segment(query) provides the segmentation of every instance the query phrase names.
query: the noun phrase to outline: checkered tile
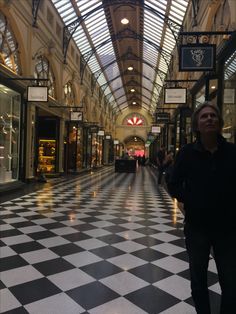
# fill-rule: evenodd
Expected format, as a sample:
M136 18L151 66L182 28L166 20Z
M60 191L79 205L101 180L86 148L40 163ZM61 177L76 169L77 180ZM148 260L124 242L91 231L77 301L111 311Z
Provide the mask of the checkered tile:
M136 173L115 173L113 168L109 167L96 172L74 177L54 179L37 191L5 202L0 205L0 301L0 313L77 314L81 313L102 314L159 314L191 314L195 313L191 297L188 266L188 257L186 253L182 229L183 217L163 187L157 187L155 175L152 169L148 167L139 168ZM220 293L214 261L210 260L209 285L213 314L218 312Z

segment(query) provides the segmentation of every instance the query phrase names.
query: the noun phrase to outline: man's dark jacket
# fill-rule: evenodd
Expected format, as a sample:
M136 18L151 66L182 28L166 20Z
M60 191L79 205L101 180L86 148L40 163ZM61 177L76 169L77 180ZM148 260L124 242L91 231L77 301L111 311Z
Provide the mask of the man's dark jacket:
M169 193L179 201L184 203L185 217L185 221L199 227L203 227L216 229L221 228L228 230L233 228L236 229L236 145L229 143L221 136L218 137L218 149L213 153L206 151L199 141L187 145L182 148L177 155L168 185Z

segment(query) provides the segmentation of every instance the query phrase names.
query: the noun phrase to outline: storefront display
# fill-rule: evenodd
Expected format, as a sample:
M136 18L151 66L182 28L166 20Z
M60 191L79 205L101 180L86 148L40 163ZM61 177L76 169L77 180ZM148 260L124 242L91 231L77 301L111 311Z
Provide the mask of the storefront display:
M228 59L225 64L224 73L224 87L223 106L222 110L224 123L223 131L223 135L226 139L228 141L234 143L236 143L236 50Z
M0 85L0 183L4 183L12 181L18 180L19 176L19 160L20 128L20 103L21 99L20 94L14 91L3 85Z
M56 142L55 140L41 139L39 140L38 157L38 172L48 173L52 173L55 172L56 158L56 153L55 155L56 149Z

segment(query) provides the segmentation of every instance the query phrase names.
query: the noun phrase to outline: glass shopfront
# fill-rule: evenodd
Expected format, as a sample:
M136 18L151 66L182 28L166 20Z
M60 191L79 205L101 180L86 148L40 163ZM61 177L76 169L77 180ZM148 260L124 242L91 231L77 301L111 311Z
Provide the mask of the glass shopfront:
M236 50L228 59L225 63L224 72L224 83L223 100L223 104L222 111L224 122L223 133L222 133L226 140L233 143L236 143Z
M0 85L0 183L4 183L18 180L19 176L19 158L20 136L20 120L21 98L20 94L7 87L3 85Z

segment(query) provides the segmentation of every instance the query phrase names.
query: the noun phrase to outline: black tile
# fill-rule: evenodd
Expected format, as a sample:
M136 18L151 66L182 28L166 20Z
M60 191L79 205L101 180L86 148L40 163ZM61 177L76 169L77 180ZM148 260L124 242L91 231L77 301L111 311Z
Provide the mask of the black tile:
M80 220L85 222L86 223L91 223L99 221L100 221L102 220L95 217L87 217L85 218L81 218Z
M114 257L125 254L125 252L118 249L109 245L98 248L89 251L96 255L104 259L108 259L109 258Z
M76 302L80 305L85 309L88 310L103 304L119 297L120 297L118 294L101 283L97 281L96 281L68 291L65 293L68 295Z
M7 245L0 240L0 247L5 246Z
M10 230L6 230L0 231L0 237L2 238L6 237L15 236L23 234L23 233L16 229L8 229Z
M23 308L25 307L19 307L15 309L14 309L4 312L4 314L26 314L30 313Z
M91 239L91 237L83 233L79 232L70 234L66 235L63 235L62 237L71 242L75 242L88 239Z
M142 227L144 228L135 229L135 231L139 232L145 235L150 235L158 233L159 231L156 230L148 227Z
M129 270L129 272L142 279L150 283L153 283L157 281L161 280L170 276L173 275L173 274L159 267L149 263Z
M4 219L19 218L19 216L14 213L10 213L12 214L8 214L0 215L0 219L4 220Z
M185 242L184 238L179 238L181 239L177 239L173 241L168 242L170 243L183 248L186 248Z
M187 253L188 252L184 251L173 255L172 256L186 262L189 262L189 258Z
M112 235L107 235L100 237L96 238L106 243L111 244L112 244L124 241L125 239L122 237L115 234L110 234Z
M73 244L74 243L71 243L67 244L57 246L53 247L52 247L49 249L55 253L60 256L64 256L80 252L84 251L84 249L83 249L77 245Z
M93 277L97 279L97 280L103 278L113 275L122 271L123 271L122 269L112 264L107 261L102 261L94 263L84 266L79 268L82 270Z
M71 227L79 231L86 231L94 229L96 229L96 227L92 225L85 223L83 224L78 225Z
M9 288L13 295L18 299L20 303L24 305L53 295L57 294L61 292L61 290L57 287L50 281L46 278L43 278L39 279L22 284L17 285Z
M137 223L141 225L145 226L149 227L147 226L157 225L157 223L149 220L141 220L137 222Z
M28 263L21 257L17 255L14 255L12 256L1 258L0 268L0 272L23 266L28 265Z
M6 288L6 287L0 279L0 290Z
M103 227L103 229L108 231L112 233L117 233L127 231L127 228L126 228L119 226L115 225L113 226Z
M133 241L146 246L149 247L154 246L160 244L164 243L163 242L163 241L156 239L152 237L146 236L147 237L138 238L133 240ZM135 231L137 231L136 229Z
M46 238L55 237L55 233L54 233L50 231L46 230L47 231L42 231L38 232L30 233L30 237L35 240L45 239Z
M135 291L129 294L124 296L125 298L137 306L141 308L149 314L156 314L161 312L171 307L180 302L181 301L171 295L161 290L156 287L150 285L150 286L145 287Z
M56 221L60 222L61 221L67 221L68 220L68 216L65 215L65 216L54 217L53 219Z
M31 226L37 225L36 224L30 221L23 221L25 222L12 223L10 224L16 228L21 228Z
M161 252L154 250L150 248L146 248L138 251L132 252L131 254L144 260L151 262L155 260L157 260L166 257L167 255Z
M112 219L110 220L109 218L109 222L113 223L114 224L124 224L128 222L127 220L120 218L114 218L116 219Z
M54 229L59 228L66 227L65 225L59 222L57 222L53 223L43 224L43 227L46 229L51 230L49 229Z
M34 267L44 275L47 276L61 272L69 270L75 268L74 266L62 258L58 258L56 259L50 260L38 263L33 265Z
M46 217L42 215L38 215L40 214L36 215L33 215L25 217L29 220L33 220L32 221L40 219L45 219Z
M32 242L28 242L12 245L11 247L16 253L20 254L28 252L38 250L46 248L39 243L35 241L30 241Z
M183 230L181 229L174 229L167 232L178 237L183 238L184 237Z

